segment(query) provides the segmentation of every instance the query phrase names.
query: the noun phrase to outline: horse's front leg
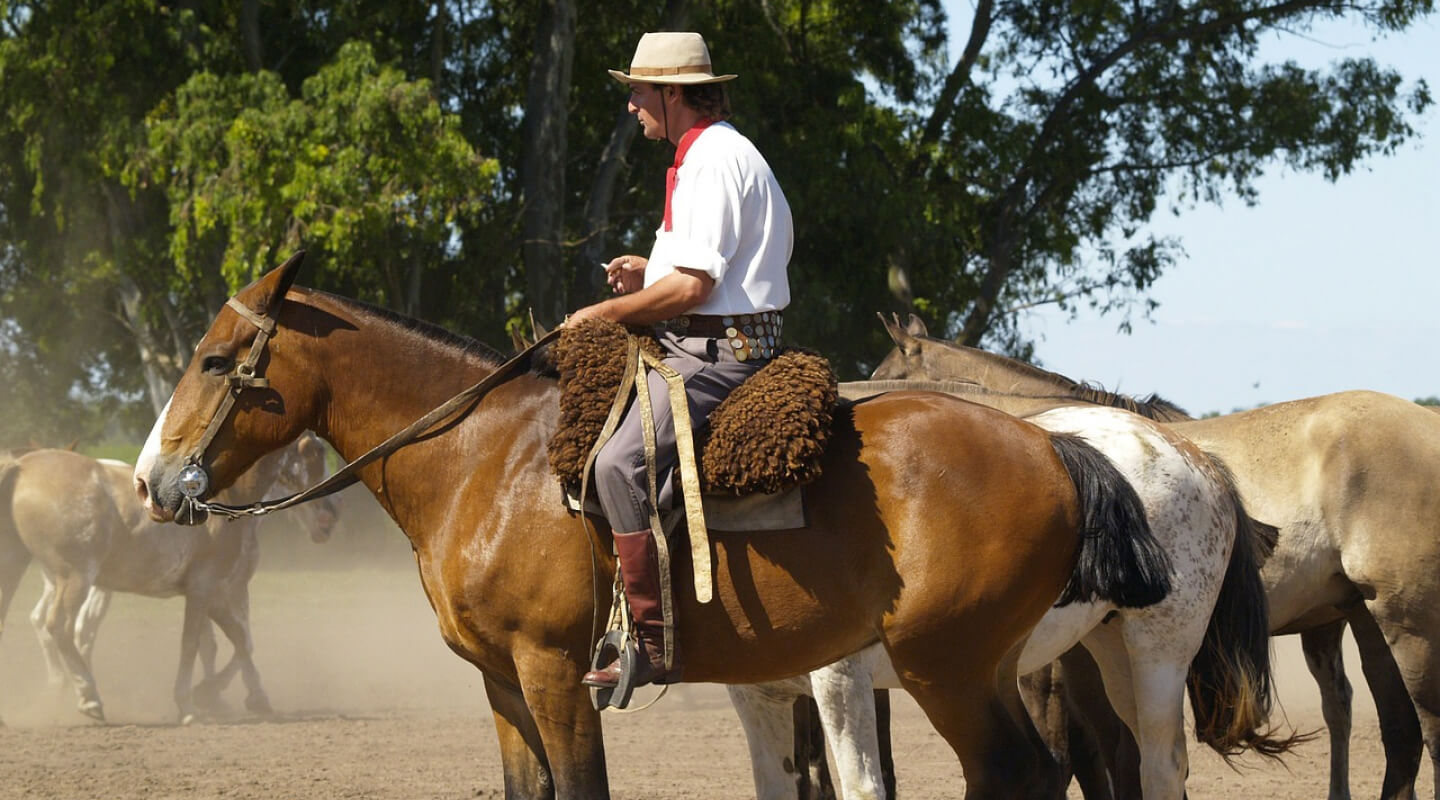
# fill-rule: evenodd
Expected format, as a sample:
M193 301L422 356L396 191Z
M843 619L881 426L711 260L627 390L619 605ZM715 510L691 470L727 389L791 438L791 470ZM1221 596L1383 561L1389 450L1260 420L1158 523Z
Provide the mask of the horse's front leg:
M1319 689L1322 702L1322 712L1329 735L1330 745L1330 780L1328 800L1350 800L1349 781L1349 745L1352 726L1352 707L1353 691L1345 673L1341 644L1346 622L1341 620L1300 633L1302 648L1307 666Z
M537 725L520 691L492 680L488 675L484 675L484 685L494 718L502 762L506 800L552 800L556 797L554 782Z
M881 645L873 645L865 650L811 672L810 681L824 730L835 758L841 796L847 798L882 798L887 796L881 760L874 692L874 674L885 656Z
M799 796L797 778L806 765L796 763L792 758L795 741L794 711L796 698L809 691L806 677L788 679L760 684L728 685L727 690L741 723L748 745L757 800L794 800Z
M553 783L555 796L567 800L608 800L609 793L600 716L593 706L589 690L579 682L586 666L547 649L540 652L521 656L515 660L524 698L538 732Z

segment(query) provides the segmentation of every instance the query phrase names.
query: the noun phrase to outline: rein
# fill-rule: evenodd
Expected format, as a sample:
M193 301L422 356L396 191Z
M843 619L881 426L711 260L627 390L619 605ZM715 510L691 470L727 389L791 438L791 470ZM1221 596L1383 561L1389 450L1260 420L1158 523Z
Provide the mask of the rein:
M481 397L508 377L537 350L557 337L561 330L551 331L503 363L484 378L347 464L324 480L300 492L282 498L240 506L206 502L198 499L208 486L208 476L201 465L208 446L232 409L240 391L247 388L264 388L269 386L268 379L254 375L256 365L265 344L275 331L276 321L268 315L259 315L232 297L226 303L260 330L247 357L227 377L230 387L200 441L187 459L181 474L181 490L189 507L233 519L248 516L258 517L336 492L357 482L360 469L414 441L439 422L449 417L462 406Z

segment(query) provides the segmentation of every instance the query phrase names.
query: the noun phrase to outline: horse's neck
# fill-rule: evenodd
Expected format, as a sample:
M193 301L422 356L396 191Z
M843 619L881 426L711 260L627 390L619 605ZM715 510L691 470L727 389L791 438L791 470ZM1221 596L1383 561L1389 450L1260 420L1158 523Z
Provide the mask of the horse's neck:
M543 479L546 473L543 437L555 398L548 381L528 375L500 382L475 404L469 404L431 429L435 432L360 470L360 479L413 542L459 501L460 492L472 484L473 474L492 464L507 482ZM344 345L349 356L331 351L306 355L307 363L338 367L325 374L328 398L314 425L315 431L349 463L492 373L497 365L474 354L411 333L361 324ZM353 369L355 351L365 353L364 362L380 372Z
M1072 392L1078 387L1075 382L1067 378L1009 358L973 348L937 343L944 348L942 361L949 377L962 377L971 380L992 391L1008 394L1039 396L1059 396Z

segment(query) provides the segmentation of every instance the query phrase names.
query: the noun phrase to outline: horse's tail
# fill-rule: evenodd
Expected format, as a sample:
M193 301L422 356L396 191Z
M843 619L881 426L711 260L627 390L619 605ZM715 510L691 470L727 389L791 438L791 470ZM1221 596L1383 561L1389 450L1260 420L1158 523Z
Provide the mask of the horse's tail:
M1234 510L1236 533L1229 564L1200 649L1192 661L1186 687L1194 710L1196 737L1228 760L1248 749L1274 759L1312 736L1293 734L1285 738L1276 737L1268 721L1273 702L1268 604L1259 571L1279 540L1277 528L1252 519L1245 509L1228 468L1218 458L1211 456L1222 478Z
M22 576L31 559L31 554L20 539L14 520L11 502L18 466L9 454L0 454L0 632L4 631L4 622Z
M1076 489L1082 513L1082 535L1078 559L1070 580L1056 604L1057 608L1073 602L1108 601L1121 607L1138 608L1151 605L1165 598L1170 590L1170 560L1150 529L1141 500L1131 485L1108 458L1078 436L1067 434L1051 434L1051 445L1062 461Z

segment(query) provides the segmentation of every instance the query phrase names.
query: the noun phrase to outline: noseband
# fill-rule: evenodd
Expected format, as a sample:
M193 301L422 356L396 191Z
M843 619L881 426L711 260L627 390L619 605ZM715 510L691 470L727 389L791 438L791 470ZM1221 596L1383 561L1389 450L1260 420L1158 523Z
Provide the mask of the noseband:
M276 322L270 314L257 314L232 296L226 304L259 329L247 357L226 376L228 387L225 395L201 438L186 459L178 477L183 498L181 509L193 522L195 511L204 511L233 519L245 516L260 516L334 493L358 481L358 470L410 443L470 401L476 400L507 377L535 351L558 336L560 329L549 332L505 362L476 384L463 391L343 467L321 482L303 491L272 501L258 501L245 507L206 502L200 499L208 491L210 480L203 464L206 451L223 423L229 417L240 392L247 388L269 388L269 380L254 373L266 343L276 330Z

